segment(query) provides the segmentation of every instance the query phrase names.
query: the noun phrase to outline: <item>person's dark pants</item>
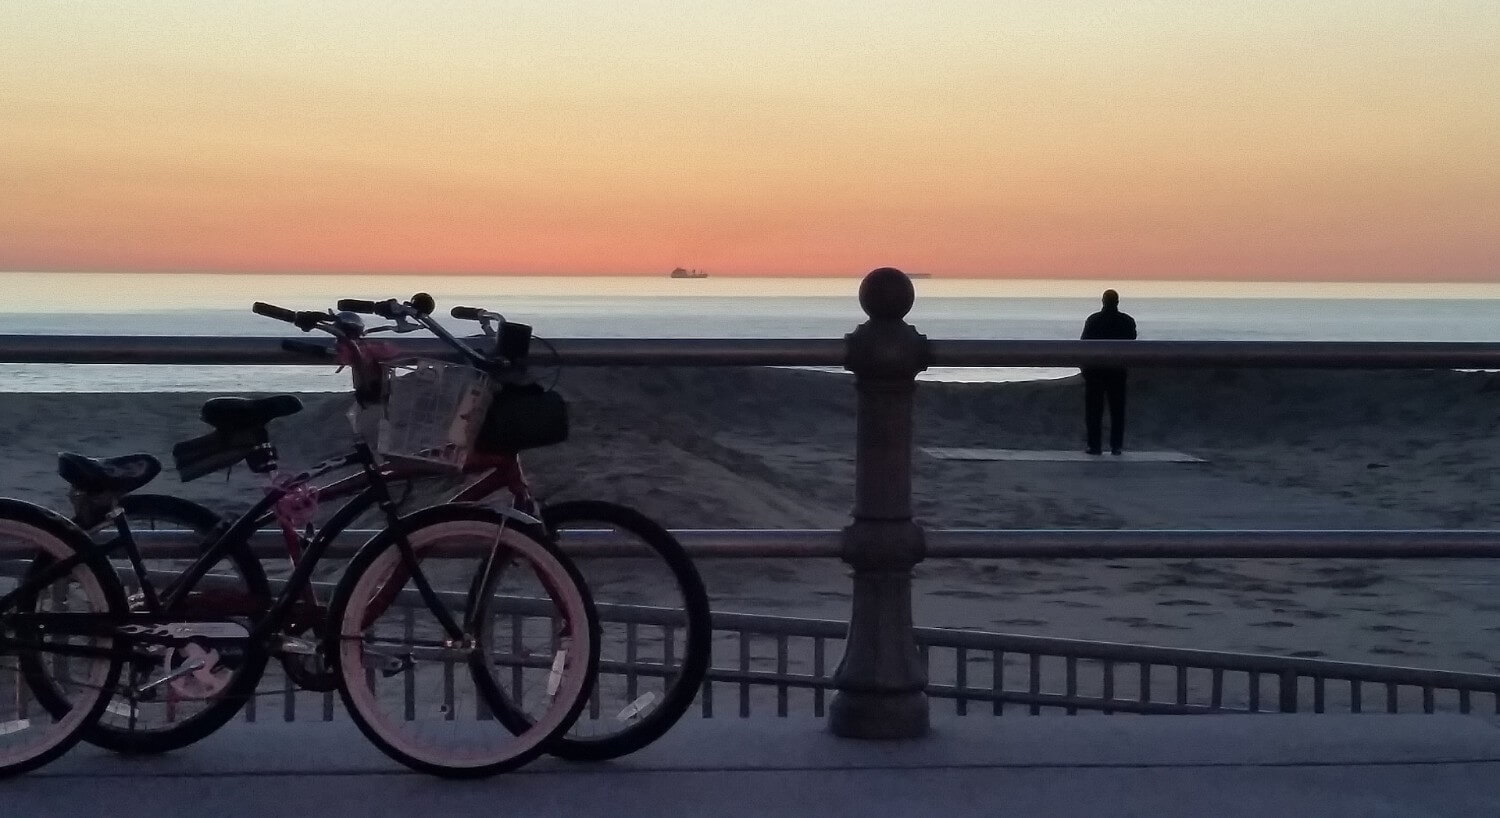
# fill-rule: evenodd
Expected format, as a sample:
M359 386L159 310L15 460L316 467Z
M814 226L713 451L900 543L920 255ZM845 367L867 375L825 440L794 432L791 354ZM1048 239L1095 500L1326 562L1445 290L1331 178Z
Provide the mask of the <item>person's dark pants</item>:
M1126 370L1101 370L1084 373L1086 418L1088 449L1095 452L1101 451L1102 421L1105 402L1108 402L1111 421L1110 441L1112 450L1122 450L1124 440L1127 375Z

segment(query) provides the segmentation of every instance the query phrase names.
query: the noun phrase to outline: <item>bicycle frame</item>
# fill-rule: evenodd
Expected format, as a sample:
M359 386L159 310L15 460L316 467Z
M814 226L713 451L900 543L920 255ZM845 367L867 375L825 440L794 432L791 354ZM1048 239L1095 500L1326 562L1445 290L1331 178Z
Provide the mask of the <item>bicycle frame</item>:
M499 510L523 523L539 525L542 521L524 509L533 508L536 502L522 468L518 454L472 457L463 470L465 474L480 474L479 478L466 485L444 502L478 502L502 490L509 490L513 499L512 508ZM317 489L319 499L336 499L361 496L369 487L367 477L361 473L350 475ZM383 479L389 482L413 480L435 475L424 470L383 464L380 472Z
M113 628L185 622L222 622L227 616L173 615L170 610L182 600L183 595L237 544L246 540L290 490L335 470L358 464L367 482L363 496L372 494L376 504L385 511L389 525L395 525L399 515L373 452L363 440L356 442L353 452L326 461L280 485L271 487L256 505L242 515L209 546L181 576L155 610L118 616L113 614L21 613L17 619L45 623L54 632L103 635ZM264 642L282 628L299 595L310 586L312 574L332 539L325 537L312 540L271 608L254 623L246 637L253 642ZM48 565L0 598L0 612L24 595L46 587L95 555L106 556L122 546L144 582L145 576L136 544L127 527L120 524L121 536L88 554L82 552ZM397 543L406 574L397 588L414 579L421 597L450 639L460 639L473 621L460 626L442 604L425 575L409 542L401 535ZM83 655L136 658L136 654L115 649L76 645L48 647L56 652ZM144 630L133 632L132 642L168 643L172 636ZM485 572L493 571L493 552L486 561Z

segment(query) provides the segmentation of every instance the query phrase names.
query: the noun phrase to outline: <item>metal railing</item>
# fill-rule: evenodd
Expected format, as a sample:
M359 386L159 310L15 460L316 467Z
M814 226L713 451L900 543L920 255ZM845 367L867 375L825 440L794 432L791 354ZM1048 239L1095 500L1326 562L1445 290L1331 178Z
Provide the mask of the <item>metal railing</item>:
M1385 530L1115 530L939 529L926 532L926 557L930 559L1310 559L1500 559L1500 529L1450 530L1437 529ZM672 531L693 559L841 559L840 529L769 529L677 530ZM568 554L583 558L638 558L652 553L638 546L627 546L617 531L569 531ZM171 530L132 531L144 558L180 559L201 545L191 532ZM330 558L347 558L378 532L373 529L345 530L324 552ZM285 544L279 532L261 531L251 537L252 551L262 559L286 558ZM27 557L25 546L0 542L0 557Z
M1025 559L1166 559L1189 558L1262 559L1423 559L1500 558L1500 530L1485 529L1463 530L1117 530L938 529L926 532L926 558ZM672 532L694 559L841 559L841 531L832 529L699 530L678 528ZM651 553L625 544L629 539L614 531L569 530L566 550L571 556L592 558L637 557ZM145 556L176 557L199 545L189 532L159 531L134 532ZM346 530L326 552L331 557L347 557L378 532L371 530ZM279 532L260 531L251 541L256 553L264 558L285 557L285 546Z
M1417 688L1422 710L1434 709L1438 690L1457 690L1459 711L1468 710L1475 694L1494 695L1494 676L1127 646L915 628L910 618L911 570L927 557L1049 557L1086 559L1227 557L1380 558L1496 558L1500 533L1492 531L1231 531L922 531L911 516L912 397L917 373L931 366L1056 367L1413 368L1500 369L1500 343L1459 343L929 340L904 321L915 299L911 281L897 269L872 271L860 285L859 302L869 318L844 339L772 340L692 339L562 339L534 356L539 363L581 366L842 366L853 373L857 407L853 524L840 532L699 532L686 537L693 552L703 556L838 556L853 567L854 591L850 624L790 619L765 635L778 643L774 687L779 702L794 689L811 689L820 713L825 690L837 691L828 706L831 728L844 736L910 737L926 731L929 696L952 698L960 709L972 701L1023 704L1030 712L1042 709L1174 712L1234 709L1226 673L1247 673L1242 709L1260 711L1263 680L1274 677L1279 709L1302 709L1302 687L1309 688L1313 711L1328 704L1330 681L1348 681L1350 709L1364 709L1363 684L1385 685L1387 710L1400 704L1402 686ZM284 352L275 338L151 338L112 336L0 336L0 363L211 364L312 364L308 359ZM801 676L781 669L795 660L778 646L801 637L812 638L815 670ZM764 678L743 666L715 669L715 683L740 685L741 697ZM1017 691L1003 687L1004 670L1012 656L1024 656L1028 686ZM932 679L931 653L950 649L959 653L950 678ZM452 353L435 341L397 340L404 351L444 358ZM986 654L994 670L988 689L970 684L970 664ZM1155 673L1168 667L1176 691L1169 701L1157 702ZM1063 661L1061 692L1045 689L1047 657ZM831 677L822 663L838 629L844 657ZM1208 673L1207 700L1197 701L1191 680L1197 670ZM1137 668L1132 695L1116 695L1126 666ZM720 615L733 641L754 638L754 630L737 629ZM1083 671L1099 666L1097 696L1082 693L1094 678Z
M995 367L1064 368L1085 366L1352 369L1500 369L1500 343L1457 342L1100 341L1002 340L931 340L926 365L937 367ZM843 367L848 361L845 339L607 339L567 338L548 340L553 349L534 349L531 360L542 365L584 366L715 367L778 366ZM0 335L0 363L194 365L327 365L302 355L281 350L279 337L52 335ZM456 353L436 339L399 338L388 341L404 353L457 361Z
M963 630L916 628L914 632L927 674L926 696L949 702L956 715L1202 714L1313 713L1500 713L1500 675L1431 670L1384 665ZM705 718L804 715L826 717L828 697L836 690L828 659L841 649L849 624L842 621L716 612L713 618L715 662L691 712ZM660 679L674 667L670 657L650 656L642 643L671 644L671 630L682 622L680 610L604 604L600 616L612 624L628 623L625 640L607 644L600 673L629 680L628 699L636 697L636 679ZM340 718L334 695L300 692L274 672L268 696L279 699L281 720ZM512 620L493 629L502 634L521 628L518 618L546 612L540 600L517 600L500 615ZM403 691L406 712L413 713L434 692L407 685ZM267 714L252 703L244 711L249 722ZM582 718L609 718L595 705ZM660 641L647 638L650 628L663 629ZM495 662L506 666L512 659L500 650Z

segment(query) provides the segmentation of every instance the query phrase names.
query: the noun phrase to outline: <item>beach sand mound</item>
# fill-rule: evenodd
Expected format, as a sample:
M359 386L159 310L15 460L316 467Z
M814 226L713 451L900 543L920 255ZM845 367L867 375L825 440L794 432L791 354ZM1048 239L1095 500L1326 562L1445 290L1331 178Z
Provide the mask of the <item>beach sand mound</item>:
M848 375L784 369L566 369L560 387L569 400L573 434L566 444L524 454L541 496L604 498L633 504L673 526L802 528L842 526L852 502L855 396ZM1372 508L1401 508L1431 516L1435 525L1493 525L1490 509L1500 457L1500 375L1490 373L1213 370L1195 371L1140 370L1131 374L1129 448L1171 448L1206 457L1213 473L1259 485L1297 488ZM6 423L0 433L7 458L0 479L6 493L55 502L63 493L55 474L55 454L63 449L101 455L143 450L168 459L172 444L205 431L196 414L206 394L27 394L0 394ZM1076 377L1055 381L1000 384L922 383L917 393L915 442L919 445L1025 449L1076 449L1081 441L1081 387ZM1034 464L966 464L934 461L919 454L915 458L917 508L930 524L945 526L1133 526L1130 514L1098 507L1088 495L1070 498L1041 490L1050 483L1028 477L1048 473ZM347 395L304 395L305 412L272 424L285 463L304 466L345 449ZM155 488L242 506L254 484L241 468L228 480L215 475L181 487L168 470Z
M1132 373L1130 449L1179 449L1207 459L1205 464L969 462L913 456L915 509L927 527L1090 528L1500 527L1493 504L1500 461L1500 375L1456 372L1193 371L1140 370ZM915 614L921 624L1491 671L1500 670L1500 656L1490 646L1498 571L1485 562L928 560L917 571ZM524 455L539 494L547 499L600 498L623 501L675 528L833 528L846 524L852 499L855 399L852 379L845 374L783 369L616 369L567 369L560 386L572 403L573 437L567 443ZM172 444L204 432L197 410L207 394L0 394L1 492L65 509L65 490L55 472L60 449L104 456L144 450L167 459ZM1082 447L1081 385L1077 379L1007 384L921 384L917 392L916 445L1069 450ZM701 564L716 609L839 618L848 614L847 566L832 560L710 560ZM308 395L305 412L272 424L286 463L304 466L347 447L346 395ZM224 511L243 509L257 498L259 481L242 468L182 485L169 469L149 490L192 497Z

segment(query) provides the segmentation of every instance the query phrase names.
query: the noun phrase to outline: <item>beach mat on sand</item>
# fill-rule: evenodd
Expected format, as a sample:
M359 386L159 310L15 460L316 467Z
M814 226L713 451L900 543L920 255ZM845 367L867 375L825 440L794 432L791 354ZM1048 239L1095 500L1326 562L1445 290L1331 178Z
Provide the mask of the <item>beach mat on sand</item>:
M1082 451L1058 450L1015 450L1005 449L924 447L920 450L933 458L945 460L990 461L1075 462L1104 460L1130 462L1181 463L1205 463L1204 459L1178 451L1125 451L1120 456L1104 455L1089 455Z

